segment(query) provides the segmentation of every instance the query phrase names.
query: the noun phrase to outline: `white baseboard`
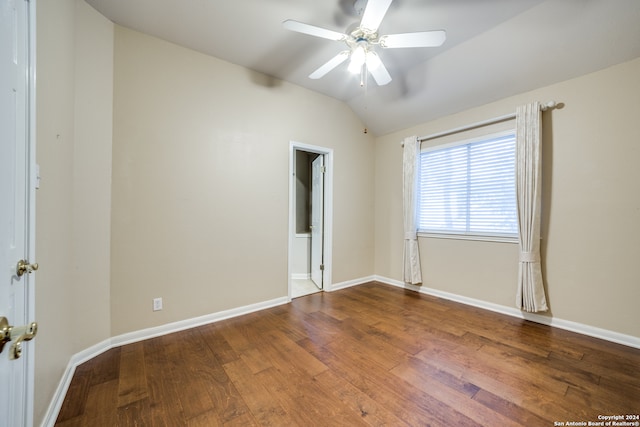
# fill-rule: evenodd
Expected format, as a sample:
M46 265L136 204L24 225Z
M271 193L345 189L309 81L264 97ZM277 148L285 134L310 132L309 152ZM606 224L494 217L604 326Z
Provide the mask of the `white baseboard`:
M68 389L74 374L76 366L71 360L68 364L66 369L51 400L44 417L41 423L41 427L52 427L54 426Z
M196 327L243 315L288 303L288 297L282 297L276 299L211 314L142 330L128 333L113 337L84 350L72 356L53 396L40 427L53 427L55 423L74 374L77 367L83 363L107 351L112 348Z
M337 283L332 284L330 289L327 289L331 292L346 288L363 284L376 280L374 275L367 277L356 279L348 281Z
M292 273L291 278L294 280L310 280L311 278L311 274L309 273Z
M288 302L287 297L283 297L272 300L232 309L194 318L188 319L138 331L127 333L111 338L111 346L116 347L184 330L251 313L284 304Z
M374 276L373 280L394 286L403 288L472 306L503 314L562 329L620 344L631 347L640 349L640 338L633 336L624 334L575 322L537 314L524 312L517 309L476 299L470 298L422 286L418 286L408 285L400 281L379 276Z

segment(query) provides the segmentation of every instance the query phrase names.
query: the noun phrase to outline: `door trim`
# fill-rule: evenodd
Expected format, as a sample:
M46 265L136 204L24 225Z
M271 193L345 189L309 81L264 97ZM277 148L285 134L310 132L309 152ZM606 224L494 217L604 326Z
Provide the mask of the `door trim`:
M295 159L297 151L302 151L324 155L325 159L324 204L324 235L323 248L324 270L322 291L332 291L332 256L333 226L333 149L324 147L305 144L294 141L290 141L289 150L289 195L288 258L287 280L288 286L288 301L292 300L292 287L293 251L295 235L295 193L296 189L295 170Z
M36 160L36 4L37 0L27 0L28 28L28 69L27 88L28 92L27 131L28 166L29 170L28 181L28 197L27 240L29 260L36 260L36 191L39 186L39 172ZM35 346L36 340L31 341L32 347L26 354L26 405L26 421L28 426L32 426L34 422L35 376ZM37 274L32 274L27 282L26 310L28 319L36 319L35 288Z

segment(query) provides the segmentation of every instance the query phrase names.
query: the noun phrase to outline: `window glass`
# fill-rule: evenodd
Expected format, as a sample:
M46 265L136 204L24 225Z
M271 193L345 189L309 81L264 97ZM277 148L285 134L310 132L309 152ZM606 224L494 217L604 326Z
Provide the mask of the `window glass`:
M504 132L441 147L434 147L423 150L420 155L419 203L418 207L419 232L426 233L478 236L517 237L518 230L515 191L515 131Z

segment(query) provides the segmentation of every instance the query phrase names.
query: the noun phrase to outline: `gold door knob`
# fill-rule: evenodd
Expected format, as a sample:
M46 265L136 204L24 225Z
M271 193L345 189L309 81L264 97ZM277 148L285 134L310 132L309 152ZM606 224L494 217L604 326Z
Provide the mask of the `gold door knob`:
M31 273L34 271L38 270L39 267L37 263L31 264L27 261L25 260L21 260L17 262L16 272L19 277L20 277L24 275L26 273Z
M37 335L38 326L36 322L32 322L28 325L22 326L11 326L5 317L0 317L0 352L1 354L6 343L13 341L10 350L9 358L13 360L21 357L23 351L22 346L22 342L31 340Z
M13 327L11 333L11 338L16 337L11 346L9 356L11 360L17 359L21 357L23 349L22 348L22 342L32 340L36 336L37 332L38 326L36 322L31 322L30 324L25 326L19 327Z

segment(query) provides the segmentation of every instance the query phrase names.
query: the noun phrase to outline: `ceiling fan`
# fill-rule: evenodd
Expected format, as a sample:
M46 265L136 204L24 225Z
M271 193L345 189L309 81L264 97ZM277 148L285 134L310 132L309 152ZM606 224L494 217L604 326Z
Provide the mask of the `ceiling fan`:
M380 36L377 31L393 0L356 0L354 6L359 11L364 10L360 24L352 31L346 34L293 20L287 20L282 23L285 29L313 36L346 43L349 49L342 51L308 76L312 79L319 79L348 59L350 59L349 70L354 73L360 73L360 85L364 86L368 70L379 86L388 84L392 79L388 71L375 51L375 46L379 46L384 49L389 48L434 47L442 45L446 38L446 33L442 30L407 33L384 35ZM366 6L362 6L366 1Z

